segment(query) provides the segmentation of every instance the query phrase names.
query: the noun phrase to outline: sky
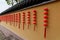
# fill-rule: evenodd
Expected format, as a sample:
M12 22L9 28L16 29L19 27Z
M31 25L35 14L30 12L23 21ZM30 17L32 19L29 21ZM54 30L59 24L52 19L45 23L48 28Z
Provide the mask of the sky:
M5 0L0 0L0 13L9 8L10 7L6 2Z

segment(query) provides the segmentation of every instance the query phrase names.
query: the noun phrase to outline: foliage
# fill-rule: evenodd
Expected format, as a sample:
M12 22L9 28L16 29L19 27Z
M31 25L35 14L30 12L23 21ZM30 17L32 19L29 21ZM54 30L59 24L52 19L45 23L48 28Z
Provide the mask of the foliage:
M8 5L12 5L13 7L14 3L18 3L24 0L6 0L6 1Z

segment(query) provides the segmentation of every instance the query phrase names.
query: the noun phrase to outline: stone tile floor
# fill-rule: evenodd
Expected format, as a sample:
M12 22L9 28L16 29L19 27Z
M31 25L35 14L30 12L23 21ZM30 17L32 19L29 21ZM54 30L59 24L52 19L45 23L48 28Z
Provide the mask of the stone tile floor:
M0 40L24 40L22 38L18 37L18 36L7 29L0 25Z

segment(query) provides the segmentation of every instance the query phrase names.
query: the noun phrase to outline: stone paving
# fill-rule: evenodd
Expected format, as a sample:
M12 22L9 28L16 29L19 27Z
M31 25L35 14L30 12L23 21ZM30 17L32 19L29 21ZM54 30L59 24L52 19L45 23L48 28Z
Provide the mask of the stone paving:
M23 39L19 37L15 34L7 29L0 25L0 40L23 40Z

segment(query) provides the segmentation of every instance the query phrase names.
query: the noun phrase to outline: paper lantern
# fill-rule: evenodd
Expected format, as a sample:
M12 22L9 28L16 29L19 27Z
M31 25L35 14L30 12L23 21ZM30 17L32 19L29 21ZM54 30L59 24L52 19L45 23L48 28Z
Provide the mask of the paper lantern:
M48 12L46 11L44 11L44 15L48 15Z
M48 20L46 19L44 19L44 23L48 23Z
M15 27L15 20L16 16L15 15L17 14L13 14L13 22Z
M48 7L44 8L44 25L43 23L44 27L44 39L46 40L46 33L47 29L46 31L48 24L48 8L46 8Z
M25 13L23 11L22 16L22 17L23 29L24 30L25 18Z
M18 27L20 30L20 25L21 17L20 13L18 13L18 23L19 23Z
M44 19L48 19L48 16L46 15L44 15Z
M35 10L33 10L33 18L34 30L34 32L36 27L37 21L36 22L37 19L37 11Z
M46 7L45 6L44 11L48 11L48 8Z
M28 28L29 30L30 20L30 12L28 10L27 15L27 20Z

